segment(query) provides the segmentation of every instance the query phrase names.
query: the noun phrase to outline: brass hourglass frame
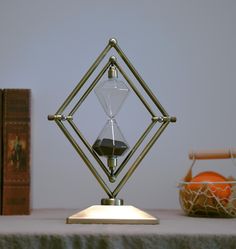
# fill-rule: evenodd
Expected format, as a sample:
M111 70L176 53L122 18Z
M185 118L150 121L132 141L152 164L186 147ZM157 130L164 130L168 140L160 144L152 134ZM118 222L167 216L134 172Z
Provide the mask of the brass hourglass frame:
M102 205L123 205L123 200L117 198L118 194L131 176L150 149L171 121L172 122L176 122L176 118L168 115L166 111L141 77L124 53L119 46L116 39L112 37L109 41L107 45L77 85L54 115L48 115L48 120L55 121L59 127L75 149L108 196L108 199L102 199ZM151 122L130 151L121 164L115 171L109 171L102 161L96 153L73 121L73 116L86 98L91 92L105 73L111 66L115 66L150 114L151 116ZM64 115L63 113L90 77L107 54L113 47L116 50L118 54L127 66L138 82L160 112L163 116L157 116L152 110L150 106L132 81L124 71L120 65L119 65L115 56L111 56L108 61L98 74L68 115ZM131 158L143 142L154 126L158 122L162 124L149 141L133 163L116 187L112 192L109 187L95 168L79 145L63 123L64 122L68 122L71 127L100 166L108 178L110 182L114 183L119 175L125 167Z

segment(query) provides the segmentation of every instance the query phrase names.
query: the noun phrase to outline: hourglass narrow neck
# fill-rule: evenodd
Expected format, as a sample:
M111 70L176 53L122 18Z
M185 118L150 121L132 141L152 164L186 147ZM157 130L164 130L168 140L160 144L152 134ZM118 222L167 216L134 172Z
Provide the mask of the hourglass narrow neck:
M121 156L128 150L129 146L124 137L115 120L116 119L109 119L99 135L95 142L93 146L93 148L98 155L100 156L104 156L110 158L115 158L119 156Z

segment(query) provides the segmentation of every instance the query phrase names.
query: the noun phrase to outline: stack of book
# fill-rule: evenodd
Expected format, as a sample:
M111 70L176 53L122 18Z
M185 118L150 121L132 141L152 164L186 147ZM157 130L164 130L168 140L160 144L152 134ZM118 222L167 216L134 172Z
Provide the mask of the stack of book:
M30 89L0 89L0 163L1 169L0 200L1 215L24 215L30 213L30 126L31 122L30 107L31 92Z

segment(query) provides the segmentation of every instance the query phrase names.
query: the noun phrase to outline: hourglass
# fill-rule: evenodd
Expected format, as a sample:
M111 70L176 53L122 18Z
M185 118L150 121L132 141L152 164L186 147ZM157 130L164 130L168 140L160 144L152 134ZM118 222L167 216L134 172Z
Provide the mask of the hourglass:
M119 193L154 144L170 122L175 122L176 118L169 115L136 70L119 46L116 39L112 38L81 80L75 88L66 99L54 115L48 115L48 119L55 121L58 126L72 145L83 161L107 195L109 197L101 199L101 205L94 205L67 218L67 224L78 223L100 223L131 224L159 224L158 218L130 205L124 205L124 200L117 197ZM151 116L150 123L138 139L131 149L116 121L116 116L122 107L131 90L132 90ZM93 89L108 118L107 122L94 142L90 144L77 126L73 119L74 115ZM111 49L115 49L118 54L136 80L138 85L161 114L158 117L148 102L141 93L138 88L119 64L115 56L111 56L108 61L85 91L80 98L78 96L84 86ZM160 126L151 137L150 132L155 128L158 122ZM107 71L108 79L104 81L100 81L103 76ZM118 78L118 72L122 75L126 82L125 83ZM66 116L65 112L69 109L71 104L75 104ZM88 152L93 157L94 162L87 156ZM122 171L125 174L118 179ZM147 142L143 149L140 146ZM122 158L121 162L117 162L119 158ZM103 162L102 158L105 158L106 163ZM102 172L98 171L99 165ZM79 142L82 142L83 148ZM106 181L108 180L110 185Z
M112 63L108 70L108 80L102 82L96 87L95 91L96 95L100 102L105 112L109 119L102 130L92 147L99 156L103 156L107 158L107 164L110 170L110 178L109 178L111 182L115 181L114 176L114 172L116 168L117 164L117 158L125 154L129 147L115 119L115 117L119 111L128 95L130 90L123 81L118 80L118 70Z

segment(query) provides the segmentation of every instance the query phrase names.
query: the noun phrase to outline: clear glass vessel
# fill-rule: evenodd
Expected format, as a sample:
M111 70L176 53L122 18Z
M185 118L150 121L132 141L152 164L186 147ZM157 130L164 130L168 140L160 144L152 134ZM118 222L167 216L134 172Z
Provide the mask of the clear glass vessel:
M107 157L108 161L108 166L112 173L117 165L117 157L121 156L125 154L129 148L129 146L124 137L115 119L115 117L120 110L123 104L129 93L129 89L124 82L118 80L118 73L116 67L113 65L111 65L108 71L108 79L100 83L95 89L95 93L105 112L109 119L100 133L93 145L93 149L99 156L103 156Z

